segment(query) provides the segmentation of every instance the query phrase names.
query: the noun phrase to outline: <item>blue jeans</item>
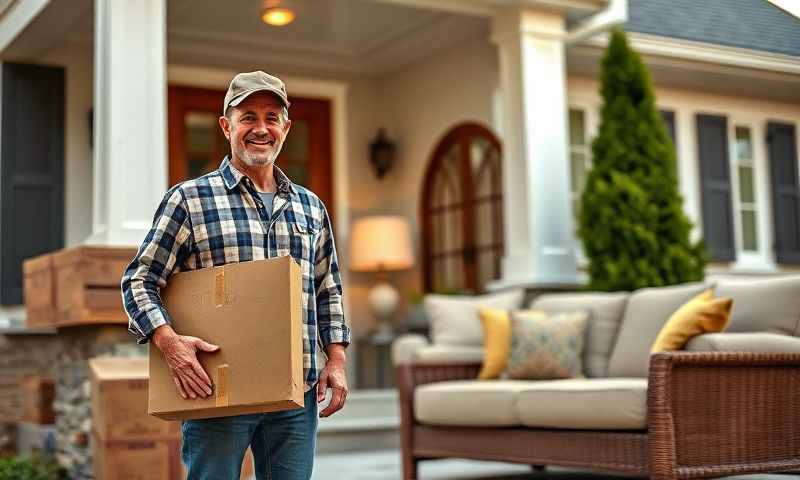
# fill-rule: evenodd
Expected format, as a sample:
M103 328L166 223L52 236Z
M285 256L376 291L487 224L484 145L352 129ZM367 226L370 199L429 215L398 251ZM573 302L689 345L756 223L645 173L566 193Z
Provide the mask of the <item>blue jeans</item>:
M304 395L305 408L278 412L186 421L182 425L183 440L182 459L188 470L187 480L239 480L240 470L246 449L250 446L253 454L256 478L260 480L309 480L312 474L318 418L315 386Z

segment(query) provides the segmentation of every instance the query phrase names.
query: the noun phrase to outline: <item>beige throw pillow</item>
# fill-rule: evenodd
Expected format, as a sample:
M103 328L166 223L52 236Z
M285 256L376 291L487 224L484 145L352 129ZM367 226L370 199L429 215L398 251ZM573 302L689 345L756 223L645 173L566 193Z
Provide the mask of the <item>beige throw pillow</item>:
M563 313L550 315L540 311L511 311L511 347L506 372L508 377L514 379L556 379L576 377L582 375L582 360L588 316L586 312Z

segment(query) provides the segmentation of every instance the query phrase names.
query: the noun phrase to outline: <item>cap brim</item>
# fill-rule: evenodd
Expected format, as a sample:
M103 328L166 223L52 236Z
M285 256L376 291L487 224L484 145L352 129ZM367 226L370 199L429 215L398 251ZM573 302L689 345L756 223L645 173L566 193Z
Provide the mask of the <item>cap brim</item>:
M245 91L233 98L228 104L228 106L237 106L246 98L250 95L257 92L265 91L271 93L280 99L281 103L288 109L291 103L281 94L283 93L278 90L273 89L269 88L263 87Z

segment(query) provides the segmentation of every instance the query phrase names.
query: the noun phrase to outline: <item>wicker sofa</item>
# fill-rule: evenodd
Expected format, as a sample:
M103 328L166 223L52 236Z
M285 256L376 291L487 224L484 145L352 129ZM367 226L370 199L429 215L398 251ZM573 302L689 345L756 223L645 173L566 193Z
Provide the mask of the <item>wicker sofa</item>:
M731 323L725 333L702 335L691 340L684 351L649 355L649 349L664 322L675 309L712 284L693 284L641 290L629 293L551 293L538 296L523 307L552 312L584 310L591 314L583 356L585 378L548 381L476 380L483 354L481 344L460 344L443 333L441 323L432 325L432 340L410 334L397 339L392 348L400 400L403 479L417 479L417 467L420 460L451 457L524 463L538 469L548 465L583 467L661 479L696 478L759 472L800 469L800 277L747 280L721 279L713 284L716 296L734 298ZM476 319L465 315L465 328L474 330ZM452 329L462 319L448 319L445 327Z

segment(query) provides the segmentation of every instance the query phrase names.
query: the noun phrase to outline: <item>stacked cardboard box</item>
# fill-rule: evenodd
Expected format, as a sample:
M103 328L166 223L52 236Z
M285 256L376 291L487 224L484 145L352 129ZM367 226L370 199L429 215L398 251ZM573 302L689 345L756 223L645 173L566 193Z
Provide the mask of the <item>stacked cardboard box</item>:
M90 360L93 443L93 461L96 480L120 478L164 480L172 480L181 477L181 468L178 454L180 442L180 431L178 422L165 422L147 414L148 361L143 358L118 358L103 357Z
M35 375L31 375L20 378L20 384L21 421L41 425L50 425L55 423L55 415L53 407L53 403L55 398L55 385L54 378Z
M24 292L28 327L54 326L59 327L89 324L103 324L128 323L123 307L120 292L120 281L126 267L136 253L136 249L127 247L89 246L78 246L34 257L23 262Z
M96 480L124 478L128 479L165 480L183 479L187 476L180 460L180 423L165 421L147 414L148 394L148 360L144 358L122 358L101 357L90 360L94 471ZM242 468L242 478L250 478L253 470L252 457L249 450Z

